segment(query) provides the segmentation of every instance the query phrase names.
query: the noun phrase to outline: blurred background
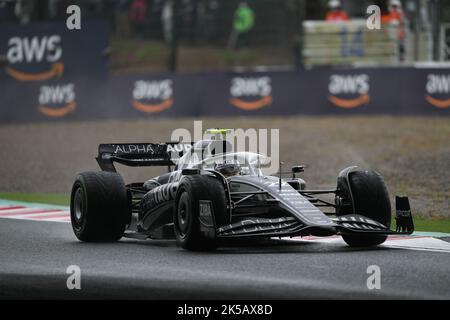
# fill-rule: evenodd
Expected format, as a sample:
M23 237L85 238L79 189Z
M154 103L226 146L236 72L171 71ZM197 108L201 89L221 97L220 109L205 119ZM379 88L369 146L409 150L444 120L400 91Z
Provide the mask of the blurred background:
M240 67L249 68L261 66L269 66L275 68L292 68L304 66L373 63L387 65L411 65L418 62L444 62L450 60L450 2L442 0L379 0L375 1L279 0L96 0L76 1L54 0L2 0L0 4L0 23L14 23L23 24L39 22L66 20L66 8L71 4L80 5L83 19L104 19L110 23L111 72L192 71L226 69ZM332 59L333 54L319 59L314 58L319 41L323 50L334 47L333 41L327 43L326 33L331 32L319 22L349 21L348 43L357 46L359 41L369 46L364 54L348 51L345 59ZM351 26L365 26L366 10L370 4L377 4L381 10L383 25L392 25L394 30L384 37L366 39L364 29L353 30ZM370 46L370 42L384 42L388 48L382 52ZM390 47L395 41L399 45Z
M166 141L175 128L193 129L193 120L204 120L203 127L280 129L280 157L287 165L306 164L308 168L304 175L310 188L335 186L338 170L350 165L378 169L384 176L392 194L409 194L417 215L423 218L450 219L450 38L450 1L440 0L330 0L93 0L77 1L55 0L0 0L0 198L37 199L65 204L76 172L98 169L95 160L98 144L107 142ZM127 181L141 181L161 172L160 168L131 169L121 168ZM76 3L81 9L81 30L70 30L66 27L67 7ZM380 7L380 29L370 29L367 25L369 5Z

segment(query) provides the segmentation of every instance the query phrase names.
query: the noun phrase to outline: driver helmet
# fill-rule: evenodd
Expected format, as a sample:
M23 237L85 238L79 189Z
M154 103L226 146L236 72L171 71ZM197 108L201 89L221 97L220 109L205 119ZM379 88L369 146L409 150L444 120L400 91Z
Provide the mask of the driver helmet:
M215 170L219 172L225 176L226 177L228 177L238 175L240 174L241 168L239 164L237 163L221 163L215 165Z

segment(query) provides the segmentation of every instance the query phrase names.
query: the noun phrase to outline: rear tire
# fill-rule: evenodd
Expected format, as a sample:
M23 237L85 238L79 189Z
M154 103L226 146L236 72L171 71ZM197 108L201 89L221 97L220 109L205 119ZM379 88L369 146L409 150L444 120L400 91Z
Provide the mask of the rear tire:
M110 242L119 240L123 235L126 226L130 220L130 210L129 201L125 184L121 176L115 172L85 172L81 173L77 176L72 188L70 205L72 228L77 238L82 241L89 242Z
M215 231L218 227L225 225L228 221L227 217L226 200L224 188L222 184L215 178L207 176L197 175L183 177L178 188L174 208L174 228L176 240L178 245L185 249L199 251L212 250L217 247L217 241ZM200 200L210 201L212 209L214 236L207 236L201 232L200 211Z
M388 227L390 227L391 217L391 208L389 194L383 178L378 172L372 171L357 171L349 173L349 182L354 202L354 213L359 214L379 222ZM360 247L375 246L384 243L388 236L383 235L342 235L343 239L349 246Z

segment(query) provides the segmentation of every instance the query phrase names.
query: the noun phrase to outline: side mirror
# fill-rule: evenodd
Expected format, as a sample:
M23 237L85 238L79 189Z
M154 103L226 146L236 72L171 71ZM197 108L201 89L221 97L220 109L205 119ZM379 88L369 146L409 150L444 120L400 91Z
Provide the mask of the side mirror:
M304 168L306 168L302 165L298 165L296 166L292 166L291 171L292 169L293 178L296 178L295 174L298 173L304 172Z
M306 168L302 165L297 165L299 166L292 166L291 171L292 169L292 173L297 173L304 172L304 168Z

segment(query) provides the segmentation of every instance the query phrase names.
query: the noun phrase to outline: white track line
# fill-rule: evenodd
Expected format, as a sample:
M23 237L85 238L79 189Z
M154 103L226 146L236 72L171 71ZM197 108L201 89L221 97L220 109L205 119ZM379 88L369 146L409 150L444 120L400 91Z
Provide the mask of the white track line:
M8 210L9 209L5 209L1 211L0 212L0 217L6 216L9 214L15 213L19 213L23 212L24 214L31 211L31 212L39 210L45 210L47 209L29 207L29 208L12 209Z
M428 236L393 236L387 238L386 242L379 246L388 248L392 248L412 250L425 251L435 252L450 253L450 243L439 239ZM332 243L338 245L347 246L343 239L339 236L334 236L330 237L322 238L316 237L292 238L287 238L284 240L288 240L302 242L329 243Z
M442 240L430 237L419 237L415 238L402 240L400 239L390 240L388 239L382 246L393 248L407 249L411 250L428 251L437 252L450 253L450 243Z

